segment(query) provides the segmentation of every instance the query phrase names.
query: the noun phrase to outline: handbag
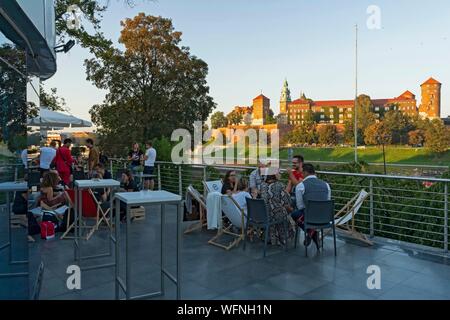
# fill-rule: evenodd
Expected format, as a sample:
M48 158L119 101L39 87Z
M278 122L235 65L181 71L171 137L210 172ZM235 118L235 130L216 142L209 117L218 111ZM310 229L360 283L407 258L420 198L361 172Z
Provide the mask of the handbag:
M48 240L54 238L55 238L55 226L52 222L48 221L43 221L41 224L41 238L44 239Z

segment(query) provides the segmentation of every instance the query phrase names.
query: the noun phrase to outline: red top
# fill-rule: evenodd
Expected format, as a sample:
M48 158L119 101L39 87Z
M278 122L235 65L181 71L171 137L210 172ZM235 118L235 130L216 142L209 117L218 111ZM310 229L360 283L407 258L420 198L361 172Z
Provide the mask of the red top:
M55 160L56 168L58 172L66 173L70 173L70 168L73 163L74 163L74 159L72 157L70 149L66 147L63 146L58 149L56 153Z
M304 178L303 173L299 171L295 170L292 171L292 172L294 176L297 180L303 180Z

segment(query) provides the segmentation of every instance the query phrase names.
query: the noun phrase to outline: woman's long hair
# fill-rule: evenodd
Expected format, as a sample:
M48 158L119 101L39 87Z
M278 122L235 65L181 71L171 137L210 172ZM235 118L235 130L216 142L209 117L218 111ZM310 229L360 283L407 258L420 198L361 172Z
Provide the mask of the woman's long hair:
M234 172L235 172L234 170L230 170L226 172L223 183L225 184L226 183L231 184L230 177L230 175Z
M43 180L41 184L41 187L48 188L56 188L59 182L59 178L57 173L50 171L46 173L45 173L43 177Z

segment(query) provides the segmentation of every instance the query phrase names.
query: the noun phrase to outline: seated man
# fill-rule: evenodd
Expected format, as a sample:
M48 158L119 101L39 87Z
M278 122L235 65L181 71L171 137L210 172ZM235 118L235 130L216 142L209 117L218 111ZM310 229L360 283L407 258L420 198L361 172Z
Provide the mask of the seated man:
M296 221L303 230L304 228L304 223L305 204L310 200L320 201L331 200L331 190L329 184L324 181L317 178L313 164L303 164L303 168L304 180L296 186L295 192L297 209L291 214L292 218ZM304 242L305 246L309 246L311 242L311 238L319 248L318 235L316 231L311 229L306 231L306 237Z
M292 169L287 169L288 177L289 181L286 190L289 193L294 192L295 188L303 179L304 178L302 166L303 166L304 160L303 156L299 155L297 155L293 157L292 162Z
M99 173L101 174L103 179L112 179L112 176L110 172L105 168L104 164L100 163L99 163L94 167L94 171Z

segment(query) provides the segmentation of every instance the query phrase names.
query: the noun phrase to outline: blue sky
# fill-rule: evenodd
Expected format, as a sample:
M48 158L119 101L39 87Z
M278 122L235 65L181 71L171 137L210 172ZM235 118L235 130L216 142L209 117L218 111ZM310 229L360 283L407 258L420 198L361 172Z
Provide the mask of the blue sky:
M254 97L262 92L271 99L271 105L275 113L279 112L278 103L284 78L288 79L293 98L297 98L303 90L311 99L352 99L354 95L354 24L360 24L360 46L359 81L360 93L367 93L373 98L388 98L397 96L407 89L415 93L420 101L420 84L432 76L443 83L442 100L442 117L450 114L450 3L446 0L419 1L415 0L328 0L159 0L155 1L137 0L134 8L127 8L121 0L111 0L109 9L104 15L103 30L108 37L117 42L120 31L119 21L127 17L132 17L139 12L171 18L176 29L183 32L183 45L191 47L191 52L206 61L209 66L208 82L218 110L228 112L236 105L249 105ZM65 98L72 114L88 118L88 111L91 106L102 101L105 94L85 80L84 58L89 57L88 51L75 46L68 54L58 54L58 73L45 83L46 87L57 87L59 94ZM365 26L369 16L366 12L368 5L378 5L381 10L381 30L370 30Z

